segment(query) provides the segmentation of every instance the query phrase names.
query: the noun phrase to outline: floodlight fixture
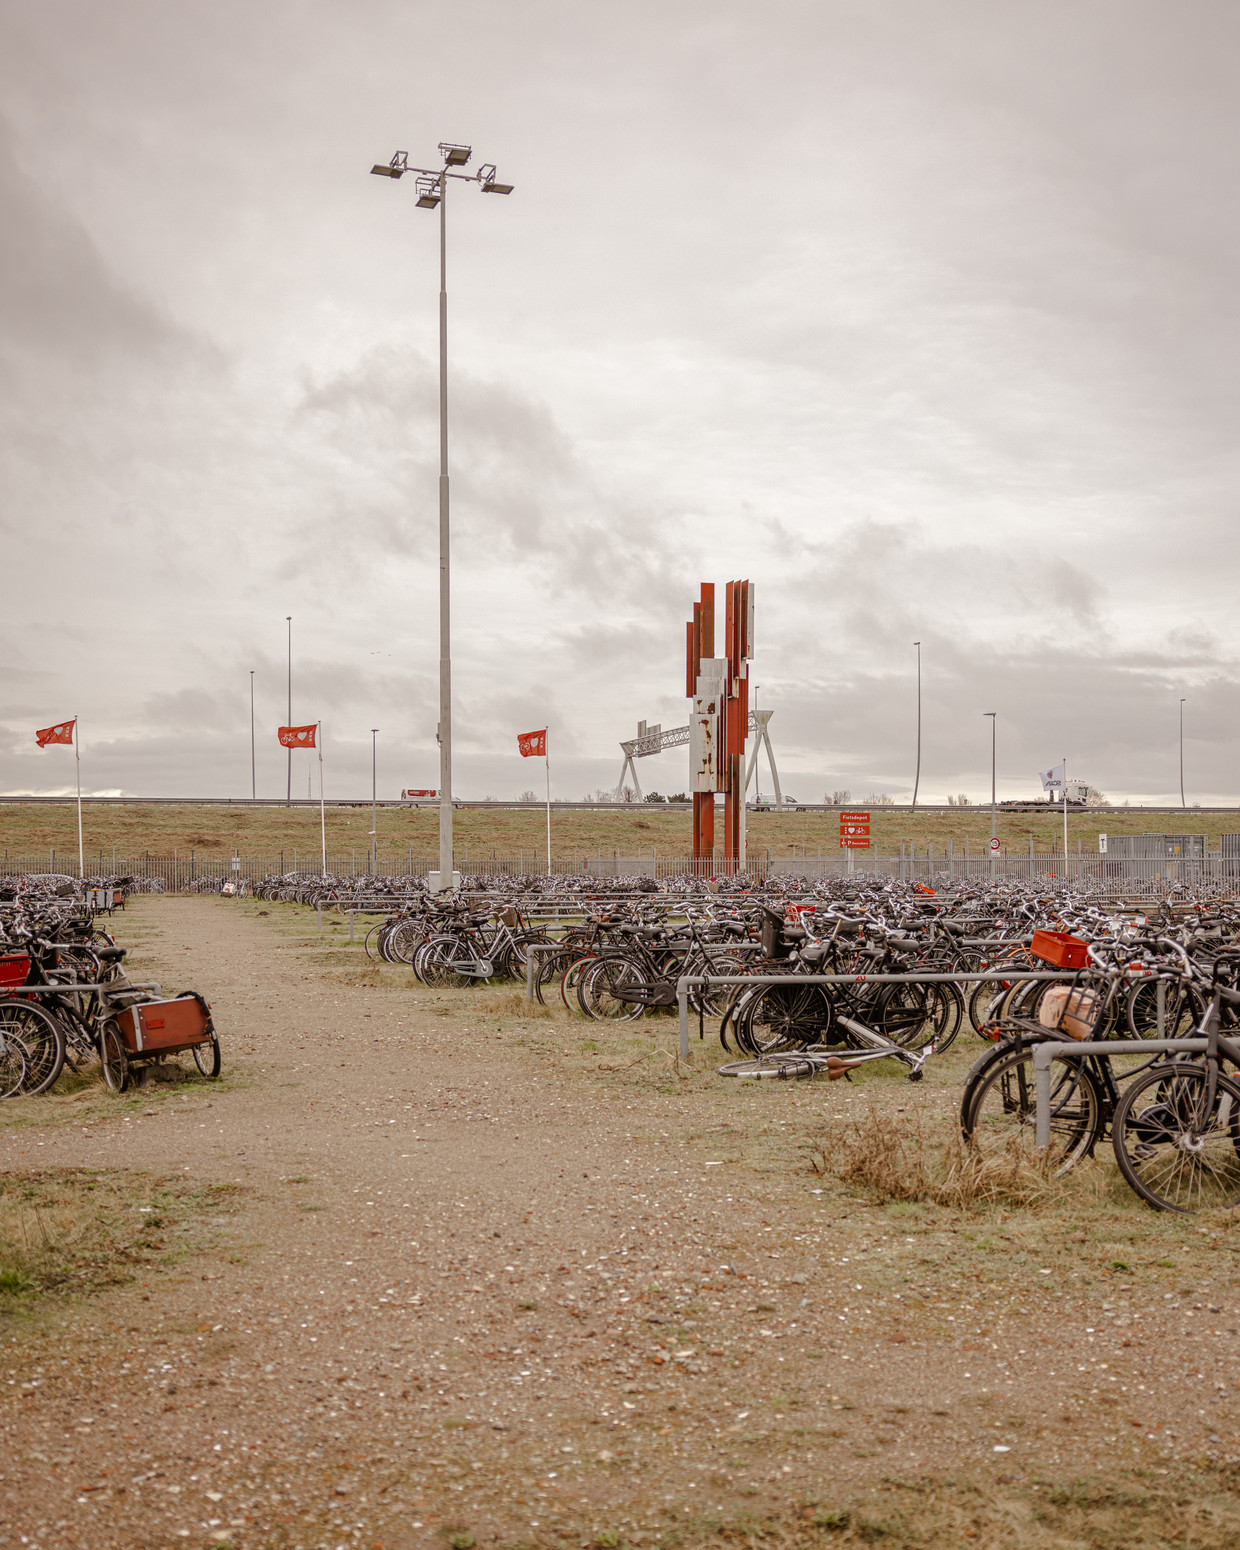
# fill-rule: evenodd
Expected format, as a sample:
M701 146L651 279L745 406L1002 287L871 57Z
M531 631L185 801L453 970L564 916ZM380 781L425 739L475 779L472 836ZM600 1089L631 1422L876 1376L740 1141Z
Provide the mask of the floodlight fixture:
M418 177L416 184L417 194L417 208L434 209L439 205L441 197L437 179L428 175Z
M506 194L512 191L513 186L497 182L497 170L494 164L485 164L478 169L476 176L483 192L501 193Z
M403 174L405 169L399 167L388 165L376 165L371 168L372 175L379 175L399 179Z
M472 154L472 147L442 142L438 146L439 151L443 154L447 166L462 166L467 164Z

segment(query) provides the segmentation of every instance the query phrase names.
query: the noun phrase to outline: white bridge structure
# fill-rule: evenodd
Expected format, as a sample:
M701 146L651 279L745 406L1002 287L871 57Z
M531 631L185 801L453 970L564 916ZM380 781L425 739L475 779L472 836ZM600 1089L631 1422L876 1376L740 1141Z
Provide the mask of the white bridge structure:
M660 724L649 726L643 721L638 724L637 737L620 743L624 758L616 793L617 800L621 800L629 777L638 800L644 799L634 763L636 759L661 753L670 749L690 745L691 729L688 725L663 731ZM783 802L779 778L769 732L769 722L773 714L770 710L753 710L748 715L748 735L756 735L746 772L744 787L746 794L755 775L760 748L765 747L774 788L776 809L782 809Z

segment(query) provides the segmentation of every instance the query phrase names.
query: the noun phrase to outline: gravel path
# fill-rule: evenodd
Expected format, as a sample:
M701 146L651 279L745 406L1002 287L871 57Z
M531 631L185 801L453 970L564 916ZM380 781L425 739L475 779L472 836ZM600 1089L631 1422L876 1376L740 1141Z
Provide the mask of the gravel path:
M881 1501L886 1481L960 1477L1028 1492L1064 1474L1140 1466L1164 1474L1185 1458L1225 1454L1236 1317L1230 1267L1087 1287L1018 1224L999 1224L980 1247L960 1228L843 1199L797 1162L799 1143L858 1096L844 1086L755 1092L702 1075L682 1084L658 1061L627 1071L578 1052L581 1030L553 1020L523 1022L485 991L438 994L366 985L255 906L211 899L145 899L116 923L119 939L144 942L133 967L206 992L223 1035L226 1085L146 1090L88 1123L12 1124L0 1136L4 1167L135 1169L234 1186L204 1253L54 1318L8 1329L1 1545L431 1546L454 1532L489 1542L656 1540L677 1525L691 1538L741 1515L824 1524L843 1502ZM956 1088L890 1082L889 1101L950 1107Z

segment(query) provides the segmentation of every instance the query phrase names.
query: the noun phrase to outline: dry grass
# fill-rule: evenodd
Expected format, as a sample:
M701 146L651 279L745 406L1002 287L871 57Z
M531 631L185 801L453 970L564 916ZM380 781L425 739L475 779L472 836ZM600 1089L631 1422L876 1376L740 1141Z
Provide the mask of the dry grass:
M954 1130L945 1142L928 1142L918 1116L895 1116L872 1107L845 1120L811 1151L811 1169L820 1176L830 1174L845 1183L863 1186L878 1203L921 1202L963 1210L999 1205L1026 1208L1047 1202L1054 1193L1053 1164L1047 1156L1037 1154L1026 1135L1014 1131L1002 1149L984 1153L967 1145Z
M658 1535L598 1534L593 1545L624 1545L655 1538L663 1550L712 1550L716 1547L765 1546L772 1550L814 1550L818 1547L889 1546L893 1550L1097 1550L1163 1550L1173 1545L1197 1550L1229 1550L1240 1538L1240 1515L1229 1471L1209 1468L1200 1472L1185 1470L1175 1479L1122 1471L1107 1479L1024 1482L948 1478L907 1481L889 1477L864 1495L810 1502L779 1517L701 1518L670 1526Z
M0 1184L0 1319L31 1313L47 1302L64 1301L133 1280L138 1273L175 1263L192 1248L197 1217L228 1208L234 1187L191 1186L179 1180L78 1169L9 1173Z
M113 846L122 857L188 855L220 859L239 849L243 856L284 856L285 865L319 866L320 840L318 809L136 804L100 806L84 805L84 833L88 864L110 863ZM574 850L607 853L686 855L691 841L691 815L652 805L623 810L577 810L553 816L556 854L571 857ZM991 830L988 808L912 814L874 808L871 829L880 854L895 854L903 840L943 852L951 840L958 853L984 854ZM460 809L453 822L459 863L464 871L484 870L490 854L545 853L544 818L541 810ZM64 859L76 855L76 819L72 805L0 805L0 855L46 856L51 847ZM838 856L838 814L831 812L754 813L748 819L749 844L754 853ZM436 811L389 808L377 812L380 852L386 863L411 850L417 857L436 854L438 817ZM1097 834L1160 832L1177 826L1169 815L1128 809L1101 809L1070 816L1070 848L1080 839L1085 854L1097 854ZM370 812L363 808L335 808L326 813L329 855L363 862L369 847ZM1062 837L1062 817L1037 813L999 815L997 833L1006 846L1023 855L1031 832L1040 853ZM1186 826L1209 834L1213 844L1229 822L1220 814L1193 815ZM806 800L822 792L801 791Z

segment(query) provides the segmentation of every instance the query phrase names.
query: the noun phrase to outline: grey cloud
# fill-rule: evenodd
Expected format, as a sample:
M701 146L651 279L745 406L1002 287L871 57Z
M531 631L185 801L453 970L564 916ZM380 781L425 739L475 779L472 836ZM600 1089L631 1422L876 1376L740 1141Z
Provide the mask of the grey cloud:
M329 781L368 786L370 725L391 771L434 785L437 416L433 222L411 244L408 201L365 171L388 148L471 134L515 176L515 196L454 207L451 387L458 785L503 793L529 781L510 744L523 722L554 727L555 777L571 795L616 778L619 740L642 718L681 721L683 625L700 579L757 581L760 680L791 786L912 787L912 639L924 641L927 780L959 791L988 777L982 709L1000 711L1000 767L1014 783L1062 751L1107 790L1169 793L1176 777L1176 701L1188 693L1189 764L1201 791L1227 792L1234 770L1238 641L1227 583L1235 550L1236 246L1235 9L1110 0L1011 8L942 0L914 12L789 0L780 22L727 0L707 18L641 0L621 11L468 0L450 16L394 3L158 6L50 0L5 19L8 137L0 146L0 463L4 500L8 676L0 780L9 789L61 779L31 745L31 728L81 707L91 781L129 790L249 789L248 669L257 669L261 784L284 787L271 729L283 715L283 616L294 614L295 715L322 715L330 731ZM414 45L436 62L410 100L407 65Z

